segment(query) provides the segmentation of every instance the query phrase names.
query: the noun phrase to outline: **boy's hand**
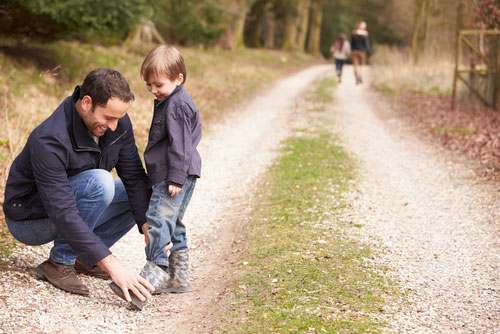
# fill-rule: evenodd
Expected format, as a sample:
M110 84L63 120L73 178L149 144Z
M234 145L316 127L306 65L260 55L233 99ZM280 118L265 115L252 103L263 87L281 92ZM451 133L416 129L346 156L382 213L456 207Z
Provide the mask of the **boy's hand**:
M181 188L174 185L169 185L168 190L169 193L171 197L173 197L180 193L181 192Z
M148 223L146 223L141 226L141 228L143 233L145 237L145 244L148 245L149 243L149 239L148 232L149 228L147 224ZM165 250L167 253L167 255L172 248L173 246L173 243L171 242L165 246Z
M148 245L149 243L149 239L148 232L149 228L147 223L144 223L141 227L142 231L144 235L145 240L145 244Z

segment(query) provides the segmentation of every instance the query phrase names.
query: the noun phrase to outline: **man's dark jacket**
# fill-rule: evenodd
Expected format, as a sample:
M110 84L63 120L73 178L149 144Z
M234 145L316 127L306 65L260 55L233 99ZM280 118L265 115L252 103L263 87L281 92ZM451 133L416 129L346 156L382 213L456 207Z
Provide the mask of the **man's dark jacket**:
M154 184L164 180L169 184L183 186L188 175L200 177L201 171L201 158L196 148L201 139L202 131L198 109L190 96L183 88L182 83L165 99L161 101L155 100L154 113L147 146L143 155L150 180Z
M6 216L12 220L22 221L49 217L56 225L59 232L73 249L80 260L90 267L94 265L109 254L109 250L85 223L79 215L73 190L68 181L69 177L84 171L97 168L111 171L114 167L125 186L135 220L139 226L146 222L145 214L148 206L151 189L136 147L131 121L127 115L119 120L115 132L108 129L99 141L99 145L93 140L75 107L75 103L78 99L80 87L76 87L72 96L66 98L50 117L33 130L23 150L12 164L6 186L3 208Z

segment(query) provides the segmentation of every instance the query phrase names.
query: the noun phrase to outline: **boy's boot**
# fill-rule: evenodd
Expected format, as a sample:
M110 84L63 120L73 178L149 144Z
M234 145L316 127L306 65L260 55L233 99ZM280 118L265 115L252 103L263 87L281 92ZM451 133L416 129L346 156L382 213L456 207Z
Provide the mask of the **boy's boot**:
M190 291L190 287L188 271L189 267L188 263L189 261L189 256L188 249L182 249L172 253L169 257L169 266L168 270L170 276L167 282L165 287L161 287L153 293L162 293L166 292L173 293L182 293Z
M155 288L155 291L165 285L168 280L168 274L162 269L157 265L152 262L148 261L145 265L140 274L144 278ZM138 298L129 290L129 293L132 301L132 305L141 310L146 302L143 302ZM113 281L110 285L111 289L120 297L125 300L125 297L121 288L117 286Z

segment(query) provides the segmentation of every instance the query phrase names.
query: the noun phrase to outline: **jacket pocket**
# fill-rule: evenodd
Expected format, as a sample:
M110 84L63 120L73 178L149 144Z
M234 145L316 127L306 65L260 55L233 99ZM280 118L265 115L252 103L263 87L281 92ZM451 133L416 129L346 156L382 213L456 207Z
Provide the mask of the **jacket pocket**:
M163 115L159 115L159 116L154 118L151 127L149 135L150 140L153 140L161 138L165 135L166 129L166 123L164 118Z

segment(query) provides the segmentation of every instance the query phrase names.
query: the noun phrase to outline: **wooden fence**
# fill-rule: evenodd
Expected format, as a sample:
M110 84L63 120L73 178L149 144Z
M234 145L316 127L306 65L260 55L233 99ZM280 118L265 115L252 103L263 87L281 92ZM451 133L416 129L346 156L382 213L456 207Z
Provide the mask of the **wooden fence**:
M500 31L496 30L460 30L457 41L456 60L453 83L453 87L451 107L455 109L457 90L458 79L478 98L487 106L500 111Z

